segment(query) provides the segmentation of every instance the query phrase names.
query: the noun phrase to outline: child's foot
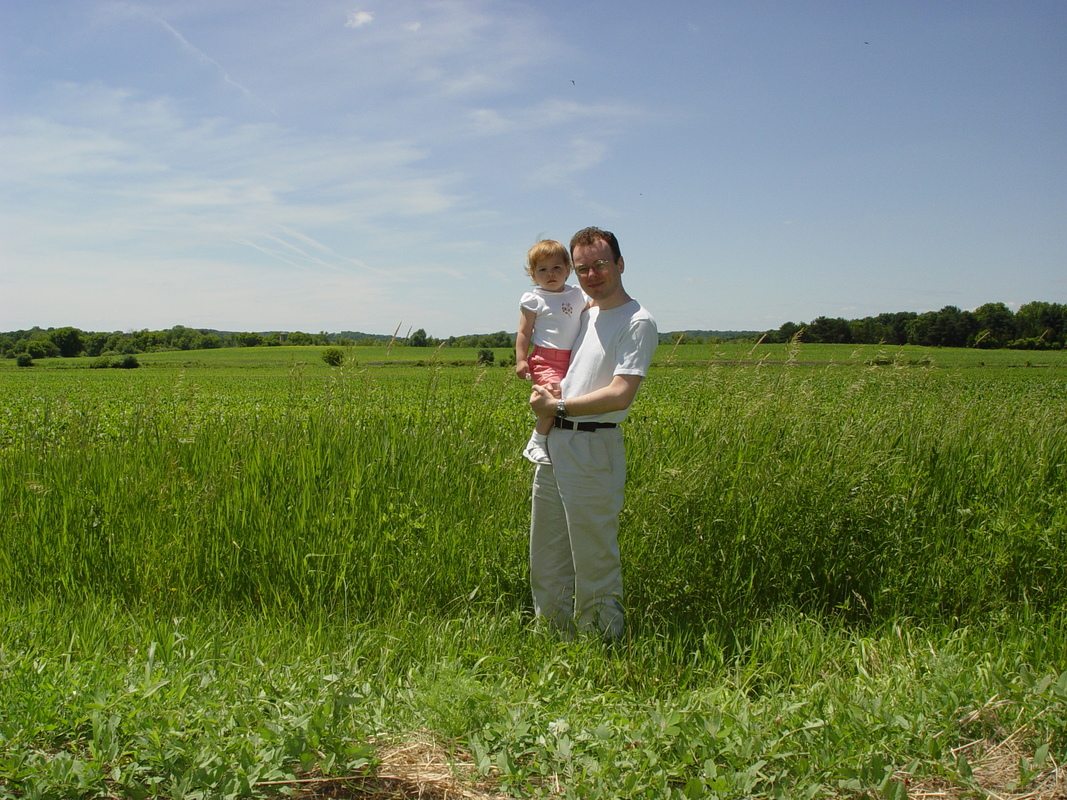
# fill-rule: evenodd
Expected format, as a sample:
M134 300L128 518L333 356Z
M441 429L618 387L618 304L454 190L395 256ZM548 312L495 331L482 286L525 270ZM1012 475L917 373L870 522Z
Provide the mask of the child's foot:
M547 451L543 445L531 440L524 449L523 456L534 464L551 464L551 460Z

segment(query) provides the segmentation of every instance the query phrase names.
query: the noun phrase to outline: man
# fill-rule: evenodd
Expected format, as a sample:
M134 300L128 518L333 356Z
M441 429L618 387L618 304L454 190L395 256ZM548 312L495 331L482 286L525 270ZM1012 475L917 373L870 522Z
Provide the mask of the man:
M567 636L579 631L597 632L610 641L621 637L624 625L623 596L618 540L618 519L623 503L626 469L621 427L648 370L659 339L655 319L623 288L624 261L614 234L594 227L577 232L569 244L575 272L591 302L573 349L570 366L556 398L547 387L534 386L529 405L538 416L556 420L547 442L551 463L538 465L533 482L530 549L531 583L535 612Z

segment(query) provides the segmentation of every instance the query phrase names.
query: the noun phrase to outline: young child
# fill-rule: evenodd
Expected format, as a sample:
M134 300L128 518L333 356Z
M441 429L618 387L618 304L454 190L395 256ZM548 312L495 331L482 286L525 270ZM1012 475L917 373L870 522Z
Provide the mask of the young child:
M526 271L537 287L523 295L520 301L521 316L516 341L516 373L520 378L533 380L535 384L557 389L569 366L572 346L579 332L581 314L588 301L580 288L566 283L571 271L570 255L566 247L556 240L541 240L528 251ZM547 435L552 428L553 419L538 419L536 427L523 453L526 458L536 464L551 464L547 449ZM528 354L532 343L534 352Z

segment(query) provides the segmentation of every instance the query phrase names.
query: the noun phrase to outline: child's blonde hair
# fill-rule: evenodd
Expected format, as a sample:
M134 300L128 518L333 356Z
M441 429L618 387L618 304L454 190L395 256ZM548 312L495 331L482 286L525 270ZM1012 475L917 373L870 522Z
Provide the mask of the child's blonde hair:
M525 272L532 278L532 270L534 265L545 259L552 258L558 258L562 264L566 266L569 276L571 268L571 260L569 250L559 241L546 239L538 242L528 250L526 259Z

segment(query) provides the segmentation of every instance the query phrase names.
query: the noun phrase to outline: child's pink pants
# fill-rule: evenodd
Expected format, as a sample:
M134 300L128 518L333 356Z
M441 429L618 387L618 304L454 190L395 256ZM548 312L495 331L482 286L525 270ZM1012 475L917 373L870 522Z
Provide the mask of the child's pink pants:
M528 364L534 384L545 386L560 383L567 372L571 357L571 351L535 346L531 355L528 360Z

